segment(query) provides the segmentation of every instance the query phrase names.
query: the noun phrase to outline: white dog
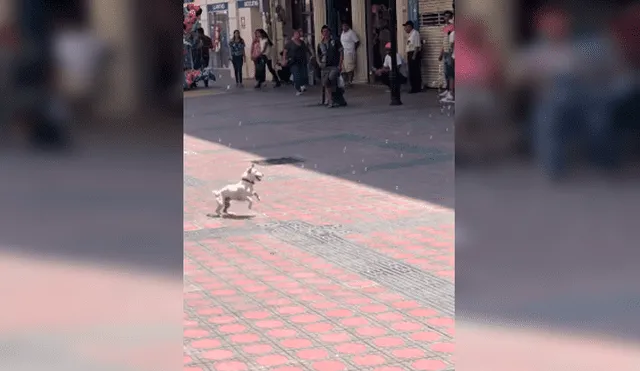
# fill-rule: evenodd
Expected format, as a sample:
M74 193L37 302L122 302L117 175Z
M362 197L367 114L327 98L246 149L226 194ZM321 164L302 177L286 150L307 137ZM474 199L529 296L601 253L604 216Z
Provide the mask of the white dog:
M244 201L248 202L248 208L251 209L253 204L253 195L260 202L260 197L254 190L255 183L261 181L264 175L254 167L256 166L252 164L242 175L241 181L235 184L228 185L219 190L213 192L218 205L215 214L220 217L221 213L227 215L231 200L238 201Z

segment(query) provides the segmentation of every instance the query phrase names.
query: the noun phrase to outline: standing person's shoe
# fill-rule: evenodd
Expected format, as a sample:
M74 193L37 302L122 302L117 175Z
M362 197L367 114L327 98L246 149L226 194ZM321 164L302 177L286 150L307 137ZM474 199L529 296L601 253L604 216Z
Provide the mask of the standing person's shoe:
M297 91L296 94L296 96L300 96L304 93L301 91Z
M275 82L274 88L275 87L276 88L281 87L281 83L279 82Z
M301 86L301 90L302 92L306 92L307 88L306 85L302 85L304 86Z
M254 88L255 89L261 89L262 87L262 85L263 84L259 83L255 85Z

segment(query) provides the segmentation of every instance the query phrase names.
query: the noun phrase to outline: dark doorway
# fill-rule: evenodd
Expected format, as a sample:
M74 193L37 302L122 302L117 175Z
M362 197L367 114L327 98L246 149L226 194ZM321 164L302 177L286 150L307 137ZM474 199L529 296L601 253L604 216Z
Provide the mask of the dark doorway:
M313 0L290 0L291 24L288 30L289 34L286 36L290 36L292 30L302 29L305 37L314 33L313 18Z
M377 68L382 67L385 55L384 45L391 41L390 20L389 4L388 0L367 0L366 7L367 49L367 53L370 67ZM370 83L374 83L370 76Z
M352 24L352 15L351 0L327 0L327 24L331 29L333 33L334 37L338 37L340 33L342 23Z

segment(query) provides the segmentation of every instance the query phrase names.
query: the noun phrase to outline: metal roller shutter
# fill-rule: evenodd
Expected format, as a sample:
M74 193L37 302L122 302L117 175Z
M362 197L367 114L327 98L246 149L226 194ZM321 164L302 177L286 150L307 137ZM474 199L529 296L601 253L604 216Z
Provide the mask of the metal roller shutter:
M442 28L444 25L444 21L442 17L442 13L447 10L452 10L452 0L419 0L420 28L420 34L424 43L423 46L424 50L423 55L422 78L423 84L430 88L436 88L441 87L444 83L444 79L442 65L438 60L439 54L442 47L442 39L443 41Z

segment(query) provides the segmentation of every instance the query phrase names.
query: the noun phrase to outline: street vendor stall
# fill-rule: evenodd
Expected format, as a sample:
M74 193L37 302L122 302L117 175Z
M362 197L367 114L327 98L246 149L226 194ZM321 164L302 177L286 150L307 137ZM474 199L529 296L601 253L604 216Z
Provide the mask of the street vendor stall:
M183 85L185 90L197 88L198 83L202 81L207 88L210 81L216 81L215 75L210 67L206 66L202 59L202 46L198 30L201 26L200 21L200 17L202 10L200 6L191 3L183 8L184 21L183 24L183 59L184 81Z

